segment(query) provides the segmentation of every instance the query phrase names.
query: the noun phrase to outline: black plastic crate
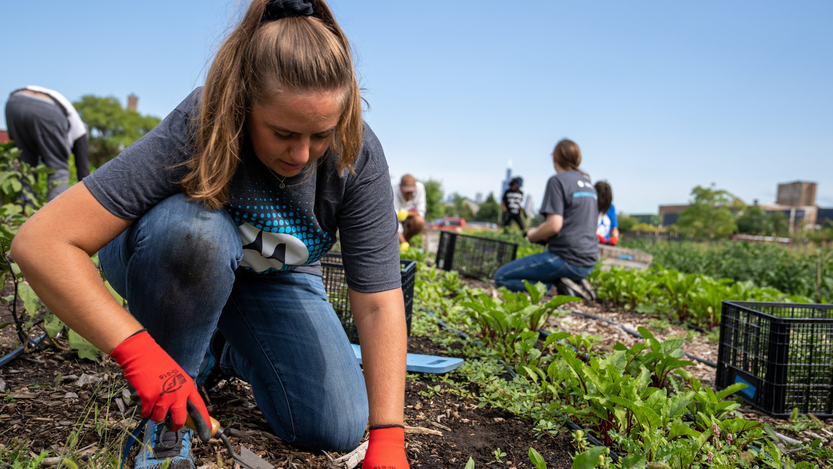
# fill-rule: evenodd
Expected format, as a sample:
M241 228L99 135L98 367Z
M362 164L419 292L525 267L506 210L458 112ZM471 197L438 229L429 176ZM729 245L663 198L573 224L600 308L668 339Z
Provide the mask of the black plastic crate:
M470 277L481 278L493 278L495 273L499 268L515 259L518 245L513 243L461 234L449 231L441 231L439 246L437 251L436 264L438 268L449 271L453 270Z
M738 382L746 383L749 387L738 392L745 401L754 407L774 417L787 417L795 407L802 413L811 413L822 418L833 417L833 305L815 304L723 301L720 331L716 385L719 390Z
M350 307L348 293L341 253L326 253L321 261L323 281L329 300L340 319L351 343L359 345L359 340L357 330ZM410 260L400 260L401 279L408 335L410 335L416 268L416 261Z

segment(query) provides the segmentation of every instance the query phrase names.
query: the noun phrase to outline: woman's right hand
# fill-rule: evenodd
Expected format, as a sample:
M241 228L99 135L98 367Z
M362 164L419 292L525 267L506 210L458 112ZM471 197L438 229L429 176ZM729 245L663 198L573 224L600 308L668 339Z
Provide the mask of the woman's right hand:
M110 355L122 368L126 378L133 387L141 401L141 417L150 419L156 422L163 422L170 411L174 431L184 426L187 415L187 403L189 399L205 422L210 422L208 411L192 379L182 369L152 338L147 331L142 330L126 339L113 350Z

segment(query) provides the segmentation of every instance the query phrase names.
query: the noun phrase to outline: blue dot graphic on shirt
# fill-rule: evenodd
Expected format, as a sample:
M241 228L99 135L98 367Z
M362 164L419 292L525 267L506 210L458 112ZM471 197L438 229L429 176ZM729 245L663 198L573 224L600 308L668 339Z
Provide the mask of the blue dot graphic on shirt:
M299 218L301 210L295 194L287 192L274 194L270 191L261 191L270 195L265 198L259 194L255 197L246 197L246 201L255 201L257 205L243 205L244 199L231 196L226 210L232 217L237 225L243 247L243 257L241 267L259 273L265 273L288 270L294 266L310 264L320 259L330 248L334 242L333 237L321 229L314 216Z

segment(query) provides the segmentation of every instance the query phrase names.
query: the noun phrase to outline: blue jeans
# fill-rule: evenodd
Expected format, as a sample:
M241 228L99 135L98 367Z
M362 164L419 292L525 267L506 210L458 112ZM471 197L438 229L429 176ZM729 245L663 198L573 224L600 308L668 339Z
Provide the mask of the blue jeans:
M193 379L216 327L227 339L220 358L221 371L250 383L259 408L276 434L301 449L347 451L356 447L362 438L368 419L367 395L363 375L338 317L330 304L321 277L299 273L260 276L238 268L242 258L242 246L235 223L225 210L211 211L178 194L162 201L99 252L100 262L109 282L128 302L131 314L139 320L157 342Z
M588 276L595 266L581 267L572 265L549 251L546 251L517 259L499 268L496 272L494 277L497 287L503 286L512 291L527 291L522 280L526 280L533 284L540 282L544 283L549 290L557 279L565 277L578 281Z

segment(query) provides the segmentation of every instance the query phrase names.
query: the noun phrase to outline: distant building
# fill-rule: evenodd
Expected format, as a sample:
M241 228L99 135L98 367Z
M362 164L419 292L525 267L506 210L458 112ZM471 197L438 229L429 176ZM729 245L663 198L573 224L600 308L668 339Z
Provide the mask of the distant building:
M524 205L524 211L526 212L527 216L531 216L529 217L535 216L534 200L531 194L526 195L526 201Z
M660 205L659 208L660 226L667 227L676 224L680 213L686 209L689 206L687 205Z
M821 228L827 228L833 224L833 208L818 208L817 213L816 224Z
M781 212L787 219L791 231L804 227L813 228L826 225L827 220L833 219L833 209L823 209L816 206L816 194L817 184L813 182L795 181L796 182L778 184L776 203L767 205L765 204L759 205L756 199L752 207L759 207L768 213ZM661 226L666 227L676 224L680 213L688 207L688 205L660 205L659 210Z
M7 130L0 130L0 144L9 142L10 138Z
M483 195L481 192L477 192L475 196L475 203L480 204L483 202Z
M138 98L139 97L132 93L128 95L127 104L127 109L132 111L137 112L138 102Z
M501 190L497 196L498 200L502 199L504 192L509 188L510 182L512 178L512 161L508 159L508 166L506 172L506 177L502 184Z
M778 184L777 193L776 204L793 207L811 207L816 206L816 190L817 184L813 182L794 181L796 182Z

